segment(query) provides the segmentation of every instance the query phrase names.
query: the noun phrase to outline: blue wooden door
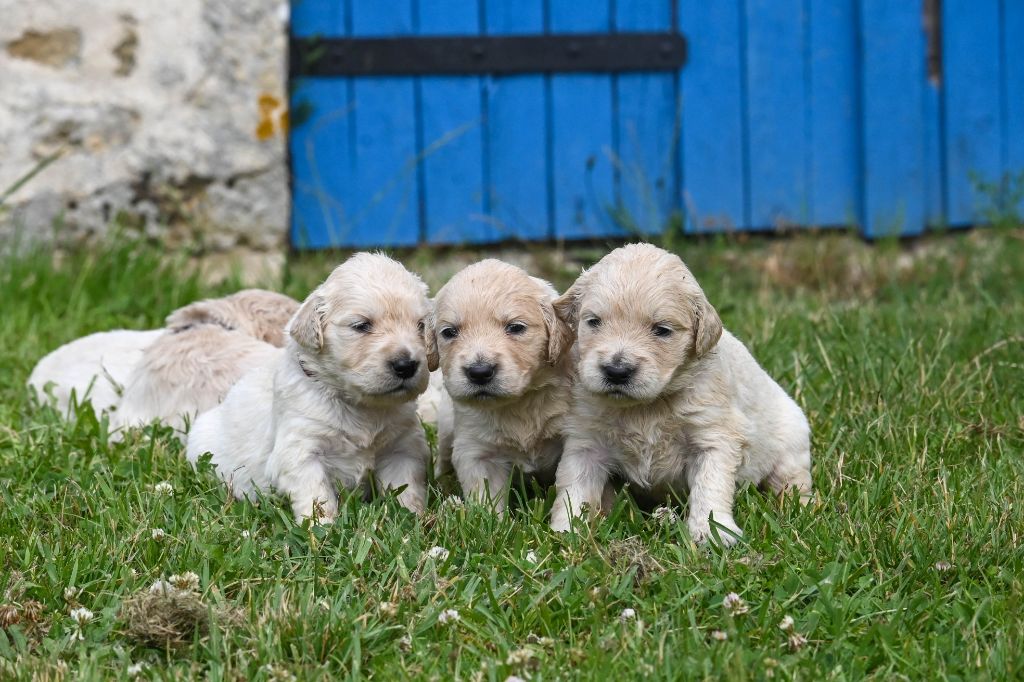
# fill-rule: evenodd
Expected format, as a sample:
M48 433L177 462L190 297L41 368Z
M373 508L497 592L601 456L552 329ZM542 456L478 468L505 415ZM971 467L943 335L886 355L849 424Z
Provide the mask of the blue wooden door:
M388 246L516 240L582 239L658 232L675 223L687 232L857 226L868 236L917 234L930 226L978 223L1004 176L1024 172L1024 48L1012 38L1024 30L1024 3L1019 0L944 0L938 18L924 12L929 2L869 0L531 0L293 0L292 31L294 37L480 36L679 31L688 39L688 60L679 71L326 77L295 77L292 86L293 243L300 248ZM980 192L978 180L997 188Z

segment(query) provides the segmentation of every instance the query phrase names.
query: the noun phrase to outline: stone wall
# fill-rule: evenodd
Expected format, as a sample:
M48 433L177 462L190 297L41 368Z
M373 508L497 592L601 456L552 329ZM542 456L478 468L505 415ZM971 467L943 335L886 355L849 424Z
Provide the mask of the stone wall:
M49 159L55 159L0 206L0 242L19 230L32 238L63 243L102 233L117 224L177 243L201 243L215 252L234 249L279 250L285 242L288 210L284 123L287 0L0 0L0 196L25 174Z

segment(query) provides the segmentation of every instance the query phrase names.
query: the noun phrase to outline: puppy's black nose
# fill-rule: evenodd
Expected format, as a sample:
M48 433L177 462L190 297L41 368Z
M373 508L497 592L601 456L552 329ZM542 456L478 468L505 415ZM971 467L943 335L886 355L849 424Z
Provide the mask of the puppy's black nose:
M601 370L607 382L614 385L622 385L628 383L637 368L633 365L627 364L617 360L612 363L601 365Z
M390 361L390 365L395 375L400 378L407 379L415 375L419 366L419 362L408 357L404 357Z
M463 367L463 370L469 380L476 385L485 385L491 381L495 375L496 371L496 365L492 363L481 362L477 362Z

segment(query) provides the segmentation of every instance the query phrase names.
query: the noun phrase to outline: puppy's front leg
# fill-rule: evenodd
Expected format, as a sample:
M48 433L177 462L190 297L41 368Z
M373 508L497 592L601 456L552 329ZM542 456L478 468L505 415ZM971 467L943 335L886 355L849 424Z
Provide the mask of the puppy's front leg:
M592 512L600 510L604 499L614 499L614 495L607 495L610 487L609 474L604 450L595 444L581 439L569 437L566 442L564 452L556 472L556 482L557 496L552 510L551 525L552 529L559 532L570 531L572 519L582 516L584 505L589 506Z
M400 440L390 449L377 455L375 462L375 477L384 490L406 487L398 496L398 500L401 505L418 515L424 511L426 503L426 464L429 454L429 450L423 430L417 422L406 436Z
M710 523L712 515L714 522L724 527L720 534L721 541L726 547L735 544L743 532L732 517L736 483L736 472L740 454L723 442L700 452L686 470L689 489L689 507L687 524L693 540L698 543L704 543L713 537Z
M319 453L310 449L310 441L300 437L296 437L277 441L267 461L267 476L277 490L290 498L296 521L300 521L305 518L314 518L321 523L332 523L337 514L338 503L336 492L329 476L322 463Z
M452 458L452 464L460 484L467 499L488 505L499 515L503 514L506 507L508 488L512 467L510 463L497 459L492 451L493 447L470 438L457 436L454 443Z

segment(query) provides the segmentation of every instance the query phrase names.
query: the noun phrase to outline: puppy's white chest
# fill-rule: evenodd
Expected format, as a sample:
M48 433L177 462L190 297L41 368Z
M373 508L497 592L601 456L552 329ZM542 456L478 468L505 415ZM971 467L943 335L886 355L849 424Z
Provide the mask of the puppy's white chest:
M622 474L632 482L648 489L677 484L683 480L687 461L687 441L684 430L673 424L662 424L652 421L647 421L637 424L616 424L617 428L609 430L612 442L617 445L617 462Z

